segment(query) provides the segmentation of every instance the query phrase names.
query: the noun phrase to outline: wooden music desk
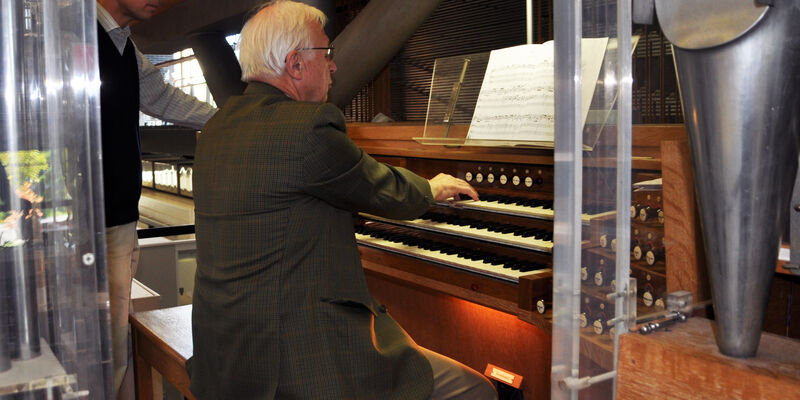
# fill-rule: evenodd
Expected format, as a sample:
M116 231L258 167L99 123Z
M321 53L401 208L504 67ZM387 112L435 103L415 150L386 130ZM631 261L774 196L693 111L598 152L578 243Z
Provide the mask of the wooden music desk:
M192 305L183 306L133 313L129 318L132 329L136 388L137 398L141 400L154 400L154 383L159 393L156 397L161 398L160 379L153 379L153 368L164 377L188 399L195 400L189 389L189 376L185 369L185 362L193 353L193 348L191 326Z

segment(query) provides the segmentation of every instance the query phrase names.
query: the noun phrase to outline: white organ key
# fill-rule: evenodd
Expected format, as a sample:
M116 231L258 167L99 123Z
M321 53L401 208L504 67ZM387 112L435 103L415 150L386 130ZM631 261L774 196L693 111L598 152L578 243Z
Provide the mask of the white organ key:
M366 215L368 218L389 223L455 235L470 238L489 241L542 252L552 253L553 241L537 239L533 237L528 237L516 236L512 233L504 233L481 229L465 226L450 224L446 222L439 222L420 218L413 220L405 221L391 220L371 215Z
M484 211L489 211L511 215L537 219L554 220L554 210L551 208L547 208L540 206L525 206L512 203L508 204L492 200L489 201L485 200L475 201L471 200L453 200L446 203L438 203L441 204L460 208ZM582 214L582 224L587 225L591 219L606 215L613 214L614 210L597 214Z
M482 200L478 201L470 200L463 200L459 201L453 201L451 204L462 208L479 210L492 211L506 214L540 219L553 220L554 214L553 210L539 206L535 207L527 206L523 206L515 204L505 204L495 201L488 201Z

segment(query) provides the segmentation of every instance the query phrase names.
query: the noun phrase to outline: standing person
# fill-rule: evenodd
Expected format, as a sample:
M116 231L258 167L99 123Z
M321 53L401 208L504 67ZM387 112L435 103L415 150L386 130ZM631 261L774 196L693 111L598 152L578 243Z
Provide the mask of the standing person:
M479 373L455 361L417 345L369 292L354 235L353 213L360 211L391 218L416 218L437 201L462 193L477 199L477 191L464 181L441 173L429 181L409 171L377 162L347 138L344 116L334 105L325 103L334 71L333 50L324 32L325 15L312 6L286 0L267 3L243 27L240 40L240 61L247 87L243 95L230 98L205 127L197 145L193 179L198 262L193 303L193 357L187 361L192 393L199 399L464 399L493 400L497 395L491 383Z
M215 108L165 83L161 74L136 48L129 38L131 22L144 20L153 16L161 0L97 0L99 66L101 82L101 120L107 256L112 333L112 346L115 389L119 398L133 398L133 387L131 379L125 379L125 388L120 389L129 366L128 347L128 319L131 283L136 271L139 250L136 229L138 218L138 204L141 193L141 153L139 131L139 111L179 125L200 129L215 112Z

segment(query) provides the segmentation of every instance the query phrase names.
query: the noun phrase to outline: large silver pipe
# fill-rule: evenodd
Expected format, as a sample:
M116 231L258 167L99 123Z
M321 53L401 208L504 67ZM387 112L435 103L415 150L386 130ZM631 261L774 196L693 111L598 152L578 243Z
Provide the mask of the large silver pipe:
M38 317L38 307L36 291L36 275L32 249L26 245L11 248L13 253L13 268L15 277L14 284L14 305L16 341L16 359L27 360L37 357L41 354Z
M352 22L337 36L333 43L336 49L335 58L338 70L334 76L334 84L329 94L329 101L344 109L361 88L380 72L430 14L432 14L442 0L371 0Z
M0 88L3 94L0 98L0 148L9 156L7 176L0 177L1 184L5 186L5 178L11 178L23 164L21 160L23 152L33 147L30 142L39 138L40 127L35 116L42 112L37 90L31 83L37 80L41 65L40 53L25 50L38 45L36 13L20 2L6 2L0 13L0 60L3 64L3 72L0 78ZM0 263L8 263L2 268L10 270L10 292L6 300L10 301L9 335L12 340L10 348L11 358L29 359L40 355L35 272L31 248L32 228L28 212L32 209L30 202L12 194L15 188L10 189L5 207L21 215L12 234L4 231L15 239L7 238L0 250Z
M189 42L199 63L207 84L217 106L221 108L230 96L242 94L246 85L241 79L241 69L232 47L228 43L223 32L216 31L212 32L198 32L189 35Z
M10 369L11 365L10 361L11 357L10 347L8 342L9 338L9 325L8 321L11 316L11 309L12 305L11 298L10 283L13 275L9 264L0 262L0 373Z
M686 124L689 134L697 196L717 325L717 345L723 354L738 357L750 357L756 355L777 257L778 245L791 195L800 147L798 112L800 108L800 23L800 10L792 0L776 0L771 8L751 1L723 0L656 0L656 13L666 36L673 44L673 51Z

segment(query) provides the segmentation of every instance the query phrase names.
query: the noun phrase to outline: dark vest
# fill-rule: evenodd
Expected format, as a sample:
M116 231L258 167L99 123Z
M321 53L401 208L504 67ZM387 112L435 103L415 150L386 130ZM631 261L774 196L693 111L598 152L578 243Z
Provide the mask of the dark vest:
M107 32L98 22L98 48L101 85L101 116L105 215L106 227L119 225L137 221L139 217L138 204L141 193L141 151L139 131L139 76L134 46L128 38L123 55L120 54Z

